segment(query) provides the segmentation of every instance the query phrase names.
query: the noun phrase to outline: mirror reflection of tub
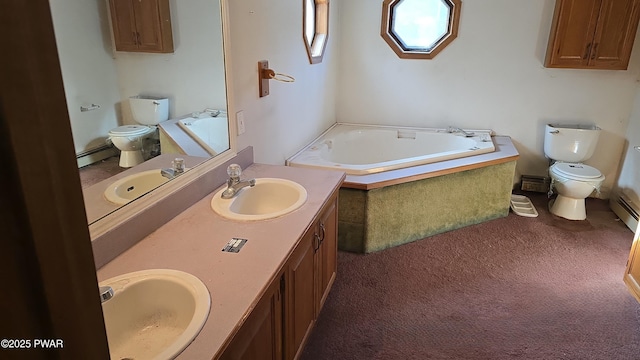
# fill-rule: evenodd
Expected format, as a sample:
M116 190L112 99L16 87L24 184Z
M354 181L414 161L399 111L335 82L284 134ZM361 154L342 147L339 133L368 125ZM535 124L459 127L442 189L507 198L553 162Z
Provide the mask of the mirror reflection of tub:
M229 149L228 123L226 113L222 112L215 116L211 116L216 113L205 112L200 114L195 113L191 116L164 122L160 125L160 141L163 154L180 154L194 156L214 156Z

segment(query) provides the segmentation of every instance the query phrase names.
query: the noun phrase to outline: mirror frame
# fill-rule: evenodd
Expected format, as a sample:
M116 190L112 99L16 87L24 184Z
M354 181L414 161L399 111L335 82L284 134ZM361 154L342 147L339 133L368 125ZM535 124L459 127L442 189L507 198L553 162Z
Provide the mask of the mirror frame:
M127 204L96 221L88 225L89 231L92 241L97 238L107 233L113 228L126 222L142 211L151 207L161 199L182 190L197 179L237 155L237 130L235 122L230 119L235 116L235 109L233 95L231 60L231 52L228 45L230 41L229 20L229 9L228 0L219 0L221 9L222 35L225 75L225 84L227 100L227 113L229 140L229 149L187 171L179 177L162 185L134 201Z

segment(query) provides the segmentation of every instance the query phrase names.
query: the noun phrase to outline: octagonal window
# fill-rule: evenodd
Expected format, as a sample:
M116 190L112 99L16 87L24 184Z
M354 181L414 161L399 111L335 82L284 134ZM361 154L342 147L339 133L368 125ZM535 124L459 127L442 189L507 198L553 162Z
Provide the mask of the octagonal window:
M460 0L384 0L381 35L388 44L400 58L412 58L431 59L456 38L461 6Z
M311 64L320 63L322 59L326 45L328 36L328 10L329 0L303 0L303 37L309 60Z

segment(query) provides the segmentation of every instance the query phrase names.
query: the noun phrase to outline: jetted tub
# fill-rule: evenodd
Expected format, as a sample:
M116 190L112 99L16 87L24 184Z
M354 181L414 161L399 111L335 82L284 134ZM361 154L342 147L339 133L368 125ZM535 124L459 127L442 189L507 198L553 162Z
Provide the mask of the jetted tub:
M195 118L196 117L187 117L178 121L178 126L183 129L186 133L209 153L209 155L214 156L228 149L229 149L228 124L227 116L219 115L215 117L207 116Z
M467 136L460 131L450 132L446 129L397 127L337 123L319 137L288 160L286 165L341 170L351 175L359 175L370 174L486 153L493 152L495 148L491 136L491 130L467 130L474 136Z
M493 136L489 130L467 130L475 135L468 137L460 131L450 133L445 129L404 128L338 123L287 161L287 165L344 171L348 174L339 192L338 231L338 246L340 250L368 253L400 245L440 233L506 216L508 215L516 162L519 155L508 136Z

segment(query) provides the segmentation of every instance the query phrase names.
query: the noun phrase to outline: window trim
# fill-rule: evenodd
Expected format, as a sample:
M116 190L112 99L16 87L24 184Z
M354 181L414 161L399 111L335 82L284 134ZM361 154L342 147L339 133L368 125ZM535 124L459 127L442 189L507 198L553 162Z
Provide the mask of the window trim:
M322 62L328 39L329 21L329 0L312 0L315 5L314 9L315 13L314 35L311 45L308 43L306 33L307 25L306 21L307 17L307 0L302 0L303 4L303 17L302 36L309 60L310 64L316 64Z
M381 35L385 41L397 55L401 59L433 59L436 55L450 44L457 36L461 10L462 5L461 0L441 0L450 4L452 10L450 15L449 28L447 34L443 36L430 52L411 50L405 50L402 45L396 37L397 35L391 30L393 17L392 15L393 7L402 0L384 0L382 6Z

